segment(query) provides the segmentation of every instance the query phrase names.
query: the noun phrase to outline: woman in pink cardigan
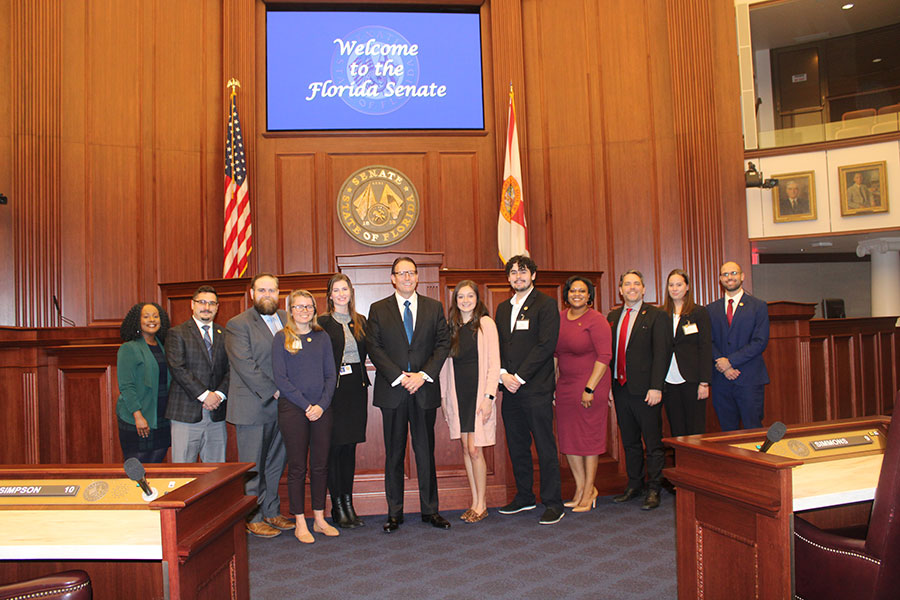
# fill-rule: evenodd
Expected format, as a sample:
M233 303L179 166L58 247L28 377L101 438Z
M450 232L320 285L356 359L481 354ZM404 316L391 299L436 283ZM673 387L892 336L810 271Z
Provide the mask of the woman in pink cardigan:
M465 279L455 286L448 319L451 335L450 357L444 364L440 377L442 396L442 411L448 424L451 439L460 439L463 452L464 462L472 494L472 505L460 518L469 523L481 522L488 514L486 503L486 464L482 447L495 445L497 413L495 403L500 371L499 339L496 327L479 295L477 283Z

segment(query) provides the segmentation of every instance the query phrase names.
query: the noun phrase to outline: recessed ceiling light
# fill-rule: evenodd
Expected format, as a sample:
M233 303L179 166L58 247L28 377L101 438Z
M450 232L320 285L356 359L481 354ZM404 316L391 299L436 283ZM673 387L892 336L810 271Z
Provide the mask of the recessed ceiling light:
M882 62L882 58L878 57L872 60L873 63L878 63Z
M855 4L851 3L847 3L841 6L842 10L849 10L853 8Z

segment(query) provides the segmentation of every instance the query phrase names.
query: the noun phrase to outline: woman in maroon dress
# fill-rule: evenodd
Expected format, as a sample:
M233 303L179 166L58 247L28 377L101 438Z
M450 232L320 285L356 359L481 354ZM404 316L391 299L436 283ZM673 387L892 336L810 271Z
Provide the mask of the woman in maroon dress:
M586 512L595 506L598 493L594 482L600 454L606 453L608 402L611 382L608 366L612 356L611 329L605 318L592 307L596 292L592 282L582 276L573 276L566 282L563 293L568 308L561 312L559 337L555 355L557 363L556 409L560 452L564 453L577 484L573 500L564 504L575 512Z

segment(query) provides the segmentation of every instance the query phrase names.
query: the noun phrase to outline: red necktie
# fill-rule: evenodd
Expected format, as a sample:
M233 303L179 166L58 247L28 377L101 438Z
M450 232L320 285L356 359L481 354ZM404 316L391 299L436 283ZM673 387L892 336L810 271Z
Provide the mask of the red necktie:
M726 314L729 327L730 326L731 326L733 318L733 299L729 299Z
M630 318L630 313L632 309L628 308L624 317L621 323L620 332L617 347L616 363L617 369L617 379L620 385L624 386L626 379L626 344L628 336L628 326Z

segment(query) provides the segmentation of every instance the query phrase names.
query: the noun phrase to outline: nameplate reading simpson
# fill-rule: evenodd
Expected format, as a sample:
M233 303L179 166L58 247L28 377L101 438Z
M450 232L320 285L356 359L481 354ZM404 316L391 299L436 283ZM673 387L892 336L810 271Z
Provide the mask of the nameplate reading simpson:
M18 485L16 486L0 486L0 497L57 497L76 496L81 486L75 485Z

